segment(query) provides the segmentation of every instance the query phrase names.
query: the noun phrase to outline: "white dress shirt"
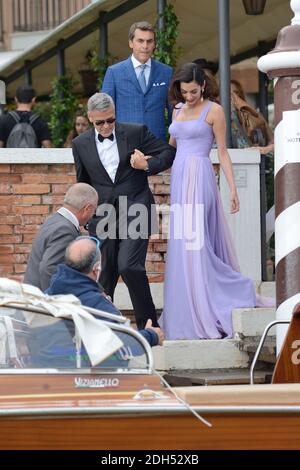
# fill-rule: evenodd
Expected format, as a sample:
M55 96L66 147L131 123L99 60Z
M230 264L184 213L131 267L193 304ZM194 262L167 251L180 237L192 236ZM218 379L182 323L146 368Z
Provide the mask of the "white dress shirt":
M101 162L112 181L114 182L116 174L120 159L119 160L119 155L116 138L115 134L115 130L113 130L114 140L112 141L109 139L105 139L101 143L98 138L98 133L95 128L95 138L98 154Z
M149 58L147 62L144 64L146 65L144 75L145 75L146 85L148 86L151 69L151 58ZM132 55L131 58L133 65L137 78L141 72L140 66L143 64L141 63Z

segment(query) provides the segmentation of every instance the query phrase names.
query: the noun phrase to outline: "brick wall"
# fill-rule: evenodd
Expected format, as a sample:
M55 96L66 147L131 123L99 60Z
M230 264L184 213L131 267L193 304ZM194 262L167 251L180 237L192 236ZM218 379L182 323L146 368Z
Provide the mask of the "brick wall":
M4 163L4 161L23 161L14 157L10 150L10 158L1 158L6 149L1 149L0 156L0 276L15 279L22 280L26 267L27 258L31 248L31 244L39 227L48 216L60 207L66 191L71 184L75 182L75 174L69 150L52 149L46 153L61 153L61 163L58 156L54 158L47 158L43 164L33 162L41 159L30 158L28 163ZM159 282L163 280L166 246L166 241L155 236L150 241L146 264L148 274L152 282ZM170 176L167 172L150 178L150 185L158 204L169 203L169 190Z
M57 209L62 201L67 187L75 181L74 169L72 164L55 165L27 164L0 164L0 275L21 280L26 268L27 257L30 250L32 241L39 227L48 215Z

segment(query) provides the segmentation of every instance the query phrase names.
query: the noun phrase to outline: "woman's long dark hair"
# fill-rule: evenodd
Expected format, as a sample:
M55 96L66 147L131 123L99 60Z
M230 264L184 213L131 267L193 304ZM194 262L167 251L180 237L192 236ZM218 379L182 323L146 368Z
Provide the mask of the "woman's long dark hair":
M87 113L85 110L86 109L78 109L75 114L75 116L73 122L73 126L71 130L69 132L66 139L64 146L65 148L69 148L72 147L72 142L74 138L78 136L76 129L76 121L78 117L84 117L88 122L88 118Z
M186 63L181 66L175 73L170 86L169 93L169 102L174 105L184 101L181 91L180 85L182 82L187 83L194 81L199 85L203 87L205 81L206 85L203 94L204 99L210 98L212 94L211 85L210 79L198 65L194 63Z

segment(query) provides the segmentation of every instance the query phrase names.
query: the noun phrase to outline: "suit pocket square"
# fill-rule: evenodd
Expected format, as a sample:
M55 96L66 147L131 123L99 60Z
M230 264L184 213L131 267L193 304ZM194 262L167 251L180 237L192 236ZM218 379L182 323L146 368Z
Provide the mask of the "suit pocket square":
M153 87L164 86L166 86L166 82L160 82L162 83L156 82L158 83L153 83Z

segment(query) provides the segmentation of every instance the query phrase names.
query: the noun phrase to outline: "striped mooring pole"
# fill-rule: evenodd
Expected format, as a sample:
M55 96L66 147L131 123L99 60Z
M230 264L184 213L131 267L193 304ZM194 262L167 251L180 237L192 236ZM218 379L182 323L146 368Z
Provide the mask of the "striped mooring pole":
M278 35L275 49L259 59L258 68L263 72L267 73L269 78L274 80L275 132L275 166L274 170L275 180L275 253L276 275L276 300L277 306L276 319L281 320L290 320L295 306L300 300L300 0L291 0L290 4L294 14L290 25L282 28ZM277 355L280 350L288 327L284 326L277 326Z

